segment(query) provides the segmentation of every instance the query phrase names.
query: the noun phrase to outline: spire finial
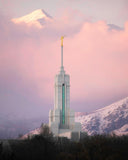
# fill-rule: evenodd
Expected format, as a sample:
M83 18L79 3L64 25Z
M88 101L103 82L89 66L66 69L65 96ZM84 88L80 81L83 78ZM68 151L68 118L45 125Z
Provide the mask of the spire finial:
M63 60L63 42L64 36L61 36L61 73L64 73Z
M63 42L64 36L61 36L61 46L63 46Z

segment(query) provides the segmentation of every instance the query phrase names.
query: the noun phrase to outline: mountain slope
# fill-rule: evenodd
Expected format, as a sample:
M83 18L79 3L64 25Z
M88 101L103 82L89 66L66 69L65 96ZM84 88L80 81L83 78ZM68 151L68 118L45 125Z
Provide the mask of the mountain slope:
M92 113L89 114L85 113L79 113L81 112L75 113L75 121L80 122L82 126L82 131L84 131L88 133L90 135L108 133L114 133L119 136L123 135L128 134L128 97L120 101L114 103L108 106L101 109L97 110ZM38 128L36 129L31 131L26 134L22 137L23 139L33 135L41 133L40 132L40 128Z
M82 125L82 130L86 132L90 135L97 134L110 133L112 132L117 133L117 131L119 136L120 131L123 126L128 124L128 97L124 99L120 101L119 101L101 109L97 110L94 112L87 115L84 115L76 117L76 121L81 123ZM128 133L124 131L123 134L127 134Z
M126 124L124 125L120 128L113 131L113 133L114 133L119 136L124 135L126 135L127 134L128 136L128 124Z
M101 109L99 109L95 111L94 112L89 114L85 113L79 113L81 112L75 113L75 121L80 122L82 126L82 131L84 131L88 133L90 135L108 133L114 133L119 136L123 135L128 134L128 97L124 99L114 103ZM32 135L39 134L40 132L40 128L37 129L32 131L22 137L23 139L27 137Z
M12 18L12 22L14 22L16 24L25 23L29 25L30 26L34 25L35 26L39 28L43 28L44 24L46 24L52 21L52 17L47 14L44 10L39 9L34 11L33 12L22 17L17 18L13 19Z

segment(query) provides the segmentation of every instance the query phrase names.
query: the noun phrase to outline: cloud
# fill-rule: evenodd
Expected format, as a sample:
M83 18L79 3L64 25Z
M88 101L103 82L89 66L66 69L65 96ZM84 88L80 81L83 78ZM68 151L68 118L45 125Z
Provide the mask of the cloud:
M69 24L70 23L74 25L74 24L78 23L82 23L84 21L91 21L91 18L90 17L85 15L84 13L77 9L72 9L71 7L67 7L65 8L61 8L56 11L56 17L59 17L57 18L63 21L64 21L65 25L66 23Z
M126 60L128 57L127 51L128 51L127 43L128 37L127 26L127 22L125 26L125 30L121 31L114 30L109 32L106 22L100 21L96 23L85 23L82 28L81 31L72 38L65 42L67 47L67 51L71 54L69 58L67 56L65 61L72 61L72 66L71 73L73 81L72 82L72 99L79 99L87 101L89 100L91 105L93 100L100 99L100 101L107 99L111 99L111 97L120 97L128 94L127 89L128 86L127 83L128 78L127 73L128 66Z
M66 33L66 36L64 40L64 64L66 72L71 75L71 102L73 109L78 110L78 104L82 104L79 107L79 111L87 111L95 109L112 101L127 95L128 81L127 71L128 67L127 58L128 60L128 48L127 44L128 38L128 21L125 25L125 30L109 30L108 26L103 20L95 23L88 22L82 23L72 23L71 18L66 15L68 17L60 20L55 20L53 23L41 30L34 27L29 27L25 24L17 25L14 24L4 16L0 16L0 27L1 25L0 34L0 46L1 50L0 55L0 85L1 89L0 93L1 97L0 111L6 113L6 112L32 116L40 114L48 114L48 110L53 107L54 87L54 75L59 71L60 63L60 36Z

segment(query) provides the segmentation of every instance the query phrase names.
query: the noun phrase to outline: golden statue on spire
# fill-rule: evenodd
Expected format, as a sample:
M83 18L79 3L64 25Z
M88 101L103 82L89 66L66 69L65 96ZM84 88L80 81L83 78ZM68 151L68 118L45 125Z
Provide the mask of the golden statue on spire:
M63 42L64 36L62 36L61 39L61 46L63 46Z

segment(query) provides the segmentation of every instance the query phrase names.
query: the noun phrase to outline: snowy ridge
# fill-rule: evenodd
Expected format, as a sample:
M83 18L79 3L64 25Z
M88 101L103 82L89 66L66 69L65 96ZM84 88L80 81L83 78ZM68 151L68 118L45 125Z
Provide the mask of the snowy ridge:
M89 113L83 112L75 112L75 117L84 116L82 115L87 115Z
M47 14L44 10L39 9L37 10L36 10L29 14L22 17L17 18L13 19L12 18L12 22L16 23L14 24L24 23L28 24L30 26L35 26L39 28L43 28L43 25L52 21L52 17Z
M119 129L125 125L128 124L128 97L122 100L105 107L101 109L99 109L94 112L87 115L80 116L76 117L76 121L81 123L82 125L82 130L86 132L90 135L97 134L109 133L114 132L114 131ZM127 134L126 131L125 133Z
M31 136L40 134L41 130L42 129L38 128L34 130L33 130L30 132L22 136L20 139L25 139L29 137L30 136L31 138Z
M80 122L82 125L82 131L84 131L88 133L88 135L100 134L107 133L113 133L119 136L128 134L128 97L124 99L112 104L101 109L99 109L89 114L79 112L75 113L75 121ZM41 128L38 128L34 130L23 136L22 139L28 138L29 135L30 137L33 135L40 134Z
M113 133L114 133L119 136L128 134L128 124L127 124L122 127L118 129L113 131Z

